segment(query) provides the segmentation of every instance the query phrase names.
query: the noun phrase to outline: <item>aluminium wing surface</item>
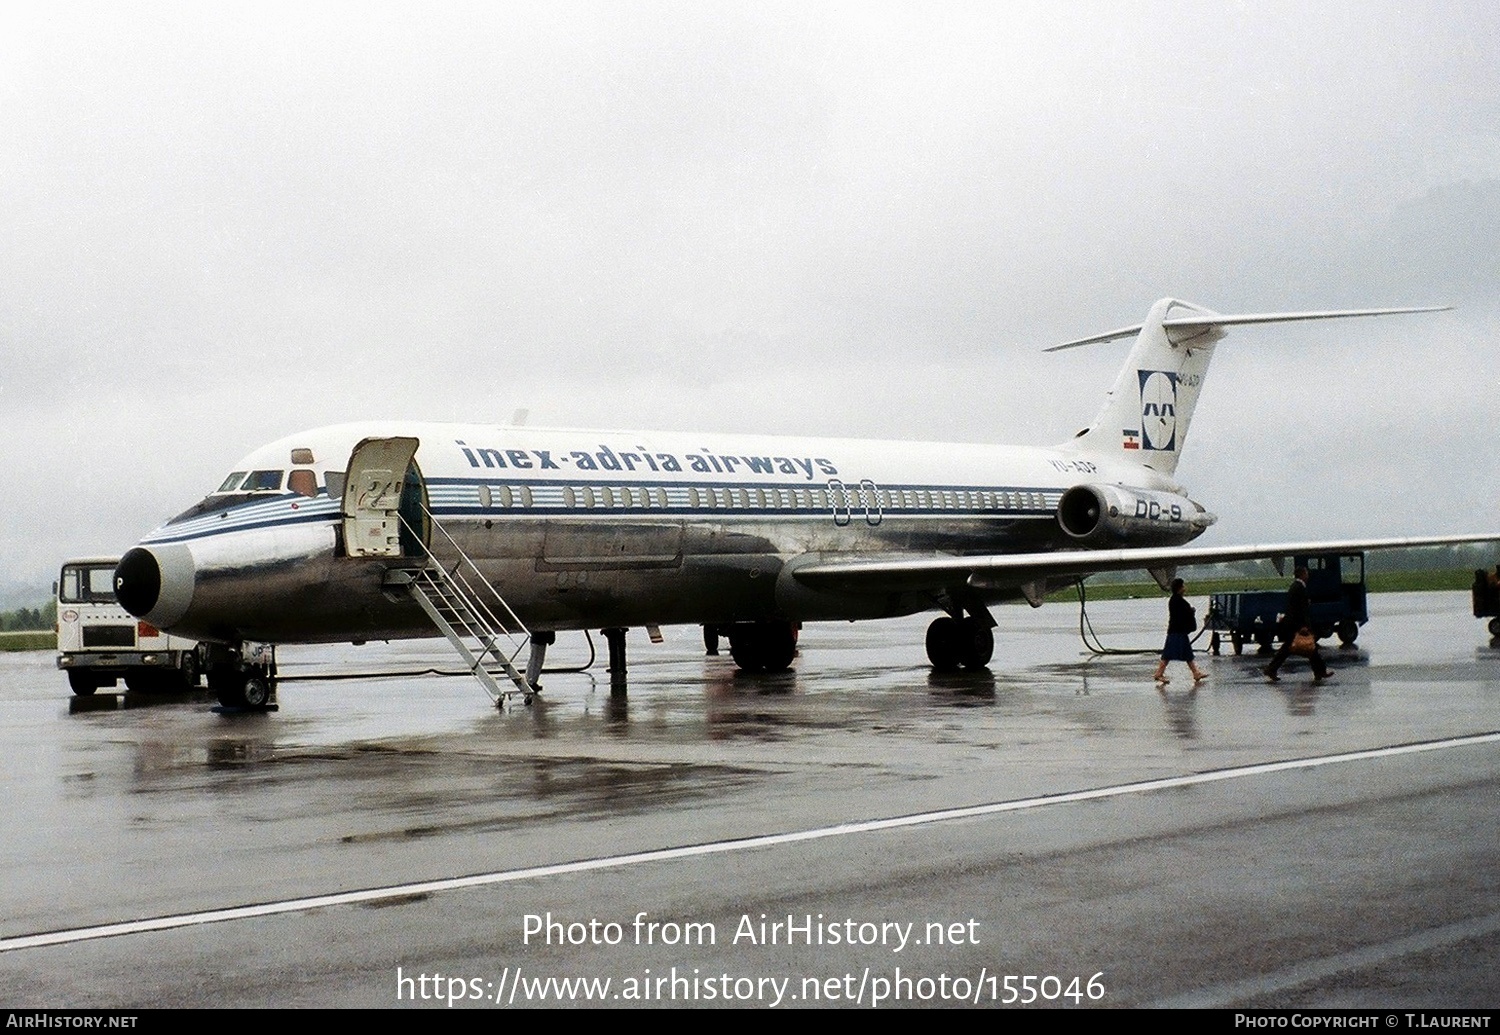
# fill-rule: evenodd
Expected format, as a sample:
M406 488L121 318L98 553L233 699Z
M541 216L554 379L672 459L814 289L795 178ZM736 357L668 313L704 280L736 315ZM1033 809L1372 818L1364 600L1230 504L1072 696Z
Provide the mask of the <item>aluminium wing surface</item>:
M807 563L793 569L794 578L810 587L834 590L857 590L861 592L935 590L962 585L991 589L1018 588L1039 579L1081 576L1108 571L1138 570L1284 557L1296 554L1339 553L1500 541L1499 532L1456 536L1392 538L1361 540L1328 540L1213 547L1173 547L960 556L896 557Z

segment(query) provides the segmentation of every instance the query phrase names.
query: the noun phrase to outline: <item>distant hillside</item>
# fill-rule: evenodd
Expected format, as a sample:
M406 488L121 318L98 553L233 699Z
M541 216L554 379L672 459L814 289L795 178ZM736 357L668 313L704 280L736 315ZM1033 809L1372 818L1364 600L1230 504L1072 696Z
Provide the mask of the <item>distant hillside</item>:
M0 631L51 630L55 628L57 607L55 601L49 600L37 607L26 607L0 612Z

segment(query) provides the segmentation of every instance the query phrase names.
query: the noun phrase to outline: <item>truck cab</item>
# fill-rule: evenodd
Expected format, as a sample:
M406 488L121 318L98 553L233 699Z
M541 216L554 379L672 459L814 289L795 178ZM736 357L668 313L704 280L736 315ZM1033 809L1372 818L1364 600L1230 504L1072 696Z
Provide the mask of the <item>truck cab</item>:
M91 695L101 688L115 686L122 677L128 690L151 692L194 689L199 685L200 669L197 642L169 635L130 615L116 600L113 583L118 558L95 557L70 559L63 564L55 589L57 598L58 668L66 672L74 694Z

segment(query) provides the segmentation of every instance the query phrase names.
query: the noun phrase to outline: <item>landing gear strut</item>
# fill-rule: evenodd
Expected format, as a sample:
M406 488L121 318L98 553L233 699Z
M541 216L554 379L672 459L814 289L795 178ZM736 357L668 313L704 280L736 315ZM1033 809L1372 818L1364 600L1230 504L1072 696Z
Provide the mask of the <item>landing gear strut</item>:
M975 669L986 667L993 655L994 642L992 629L981 617L969 616L957 619L950 616L943 616L933 620L926 634L926 650L933 669L940 671L954 671L961 667Z
M547 648L555 642L556 636L555 632L538 630L530 634L530 650L525 675L525 679L531 693L527 695L527 703L530 703L531 696L540 692L542 688L539 680L544 664Z
M628 629L621 627L612 627L600 630L607 641L609 660L608 670L610 675L612 697L624 697L627 692L626 680L627 662L625 635Z

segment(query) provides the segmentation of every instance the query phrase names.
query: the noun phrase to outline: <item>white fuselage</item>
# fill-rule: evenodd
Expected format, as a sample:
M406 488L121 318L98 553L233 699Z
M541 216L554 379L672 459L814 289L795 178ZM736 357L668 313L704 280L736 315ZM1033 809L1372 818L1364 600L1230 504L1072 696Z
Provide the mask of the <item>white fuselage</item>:
M463 549L532 629L871 618L939 607L931 593L851 593L809 589L794 578L797 566L851 556L921 556L1055 550L1083 546L1058 525L1058 503L1074 485L1122 486L1180 498L1181 486L1145 465L1077 450L934 443L518 428L490 425L370 423L322 428L274 442L242 459L224 488L141 540L161 565L162 585L153 620L188 636L226 640L317 642L434 635L433 626L412 602L381 591L390 557L358 556L346 541L344 479L354 447L368 439L416 438L414 488L432 516L420 531L439 559ZM1165 520L1151 526L1145 545L1186 543L1205 527L1201 522ZM991 586L987 600L1015 594ZM1203 513L1182 497L1184 512Z

